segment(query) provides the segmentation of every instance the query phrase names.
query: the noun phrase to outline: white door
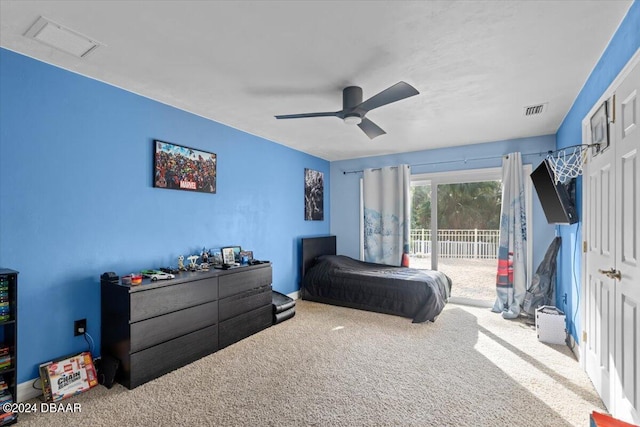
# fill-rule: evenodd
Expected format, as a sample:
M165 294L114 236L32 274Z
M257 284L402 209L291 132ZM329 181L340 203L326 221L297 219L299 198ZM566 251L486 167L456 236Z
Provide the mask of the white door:
M615 307L614 311L615 325L615 368L613 372L614 406L616 417L640 425L640 223L640 103L637 95L640 90L640 64L636 66L616 91L615 100L617 116L614 124L616 143L615 149L616 157L615 173L616 179L616 242L614 271Z
M640 106L637 94L640 89L640 66L636 65L615 90L613 116L610 135L611 145L589 161L585 185L587 218L585 237L587 243L585 295L585 368L608 410L617 418L640 425L640 197Z
M611 408L612 399L610 383L613 358L612 348L614 327L612 319L614 308L614 281L598 270L607 270L614 265L615 235L614 223L615 213L615 182L614 171L615 167L614 144L609 147L590 160L585 184L588 188L587 201L587 215L588 221L584 233L587 244L586 269L586 305L585 328L586 333L585 368L607 408Z

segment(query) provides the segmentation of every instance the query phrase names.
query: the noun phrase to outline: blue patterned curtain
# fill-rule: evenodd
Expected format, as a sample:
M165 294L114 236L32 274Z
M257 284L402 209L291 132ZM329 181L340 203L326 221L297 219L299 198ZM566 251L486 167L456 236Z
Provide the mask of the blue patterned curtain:
M410 167L406 165L400 165L396 167L387 167L376 169L365 169L363 177L364 225L364 260L368 262L391 265L409 266L410 193Z
M527 264L526 236L527 224L522 162L520 153L511 153L503 159L502 174L502 198L498 263L496 284L497 292L497 298L492 311L501 313L504 318L516 318L520 313L527 288L526 268Z

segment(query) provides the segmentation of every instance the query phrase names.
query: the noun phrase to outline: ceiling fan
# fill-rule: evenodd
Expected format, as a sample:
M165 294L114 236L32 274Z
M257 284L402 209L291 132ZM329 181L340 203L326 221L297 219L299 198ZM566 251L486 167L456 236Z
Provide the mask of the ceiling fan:
M386 132L370 120L364 117L370 110L419 94L419 92L412 86L402 81L377 94L363 102L362 99L363 95L362 88L357 86L350 86L343 89L343 109L335 112L323 112L285 115L276 115L275 119L288 119L318 117L337 117L343 119L346 124L357 124L364 133L371 139L381 135L386 134Z

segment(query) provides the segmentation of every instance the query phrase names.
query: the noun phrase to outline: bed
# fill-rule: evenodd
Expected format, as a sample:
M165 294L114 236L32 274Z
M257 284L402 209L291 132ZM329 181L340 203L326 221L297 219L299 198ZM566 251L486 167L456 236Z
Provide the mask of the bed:
M300 292L302 299L312 301L401 316L410 318L416 323L435 321L448 300L452 284L450 278L440 271L422 270L363 262L352 258L336 254L336 236L302 238L302 279Z

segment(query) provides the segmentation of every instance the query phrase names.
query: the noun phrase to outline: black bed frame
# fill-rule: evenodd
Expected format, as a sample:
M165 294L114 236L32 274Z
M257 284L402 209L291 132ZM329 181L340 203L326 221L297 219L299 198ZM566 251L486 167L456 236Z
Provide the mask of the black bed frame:
M324 236L326 237L302 238L302 253L301 278L304 278L306 272L314 263L316 257L323 255L336 255L336 236Z

